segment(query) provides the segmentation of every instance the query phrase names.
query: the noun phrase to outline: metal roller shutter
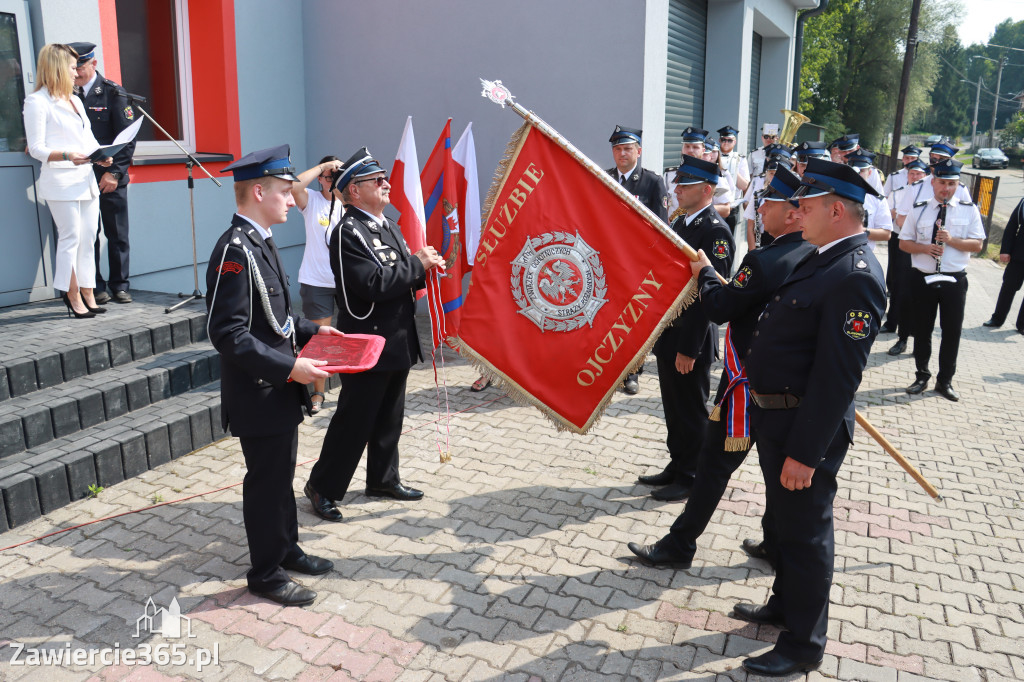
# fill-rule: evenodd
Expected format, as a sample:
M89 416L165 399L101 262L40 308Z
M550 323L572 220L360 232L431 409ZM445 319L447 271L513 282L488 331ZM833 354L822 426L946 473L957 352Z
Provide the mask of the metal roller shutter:
M703 126L707 9L707 0L670 0L668 23L668 58L666 86L665 139L664 159L666 166L678 165L681 143L680 134L689 125Z
M758 127L759 115L758 105L759 101L759 86L762 50L762 35L752 31L751 67L750 72L748 132L747 138L749 151L762 145L762 141Z

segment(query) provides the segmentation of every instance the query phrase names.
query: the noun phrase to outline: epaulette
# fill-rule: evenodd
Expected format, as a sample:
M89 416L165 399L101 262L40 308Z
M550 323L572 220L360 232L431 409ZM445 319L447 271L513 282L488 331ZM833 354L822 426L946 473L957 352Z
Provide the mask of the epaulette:
M960 205L973 206L974 202L972 201L960 199L959 202Z
M909 184L912 186L917 185L918 185L924 182L924 178L923 178Z
M121 85L120 84L105 77L104 77L103 81L105 84L115 88L120 89Z
M672 167L664 169L664 173L674 172L678 170L678 166L674 167Z
M925 205L928 203L928 199L923 201L915 202L913 205L914 208L920 207Z

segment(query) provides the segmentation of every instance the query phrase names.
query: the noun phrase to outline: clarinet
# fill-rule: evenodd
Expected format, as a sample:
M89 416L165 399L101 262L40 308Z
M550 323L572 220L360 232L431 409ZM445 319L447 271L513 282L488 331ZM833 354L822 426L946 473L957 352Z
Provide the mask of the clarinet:
M755 212L755 221L754 230L755 248L759 248L761 244L761 240L763 229L761 215L758 210L767 191L766 186L761 189L756 191L753 196ZM763 174L759 177L763 178Z
M937 234L938 230L944 227L944 221L936 221L935 229L933 230L932 243L943 246L944 242L937 240ZM941 274L942 268L942 255L934 257L936 264L936 274ZM948 208L948 203L945 202L941 204L940 210L944 213Z

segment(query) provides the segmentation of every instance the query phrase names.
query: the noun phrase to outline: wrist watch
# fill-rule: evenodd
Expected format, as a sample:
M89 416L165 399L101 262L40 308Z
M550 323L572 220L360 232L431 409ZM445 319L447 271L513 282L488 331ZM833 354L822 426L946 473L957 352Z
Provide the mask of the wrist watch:
M123 173L115 171L113 171L109 173L111 174L114 179L119 181L122 177Z

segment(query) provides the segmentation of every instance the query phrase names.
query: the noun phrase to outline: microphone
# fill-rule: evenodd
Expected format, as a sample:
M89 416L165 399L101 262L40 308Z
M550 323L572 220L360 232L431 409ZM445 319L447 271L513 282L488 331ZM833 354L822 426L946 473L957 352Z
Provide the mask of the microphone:
M118 90L119 93L127 98L130 104L133 103L137 103L144 104L148 103L148 99L141 95L131 93L126 90L122 87L119 87Z

